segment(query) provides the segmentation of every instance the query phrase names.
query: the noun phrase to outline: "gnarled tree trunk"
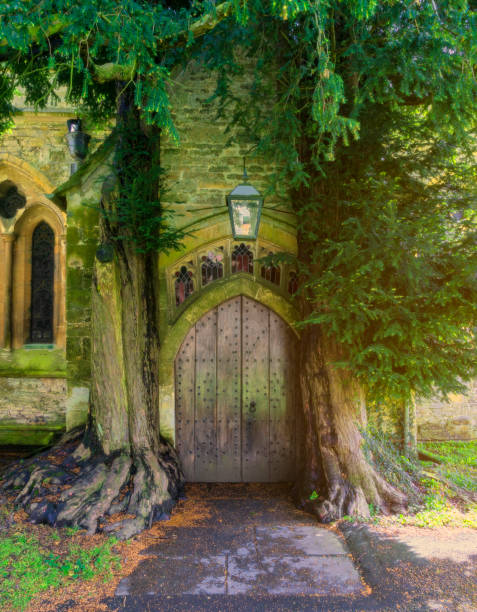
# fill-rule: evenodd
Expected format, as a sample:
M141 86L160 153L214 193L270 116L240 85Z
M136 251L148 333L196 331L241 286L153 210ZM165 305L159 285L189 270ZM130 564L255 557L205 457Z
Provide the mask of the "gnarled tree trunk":
M340 350L337 344L325 335L317 325L305 329L302 335L300 362L300 383L305 421L305 468L300 485L302 500L317 516L321 522L328 522L349 515L369 516L369 503L386 513L404 510L406 502L405 495L387 483L367 460L362 449L363 438L358 430L366 425L366 412L363 391L347 370L333 365L340 357ZM311 502L310 497L314 490L319 496Z

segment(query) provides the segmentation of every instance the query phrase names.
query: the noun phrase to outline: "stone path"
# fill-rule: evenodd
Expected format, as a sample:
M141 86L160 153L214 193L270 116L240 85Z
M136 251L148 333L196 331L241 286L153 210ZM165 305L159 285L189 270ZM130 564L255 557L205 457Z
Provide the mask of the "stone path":
M120 582L114 596L104 597L98 606L86 610L118 612L395 612L477 612L477 537L474 530L423 530L407 527L391 530L371 525L343 523L334 531L318 525L312 517L296 509L291 500L286 486L268 485L188 485L188 500L176 507L170 522L161 523L160 529L138 536L150 543L139 553L143 558L131 573ZM86 609L72 599L56 608L56 612Z
M364 586L354 566L344 540L332 531L318 525L312 517L299 511L284 497L276 499L242 497L237 499L227 498L206 499L211 516L205 525L190 527L165 527L165 537L159 544L149 547L144 553L147 557L132 574L121 581L115 596L150 596L205 595L275 596L306 595L358 595Z

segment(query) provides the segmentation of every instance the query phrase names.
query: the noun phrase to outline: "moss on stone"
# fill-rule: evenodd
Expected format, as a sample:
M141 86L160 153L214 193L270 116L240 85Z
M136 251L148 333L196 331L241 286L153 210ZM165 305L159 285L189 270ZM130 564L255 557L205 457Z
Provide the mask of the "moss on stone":
M23 348L12 351L0 351L0 376L50 377L66 377L66 362L64 350L55 348L51 349L43 348Z
M13 424L8 425L0 424L0 446L46 446L54 442L66 428L64 422L57 425L40 426L36 425L29 426Z

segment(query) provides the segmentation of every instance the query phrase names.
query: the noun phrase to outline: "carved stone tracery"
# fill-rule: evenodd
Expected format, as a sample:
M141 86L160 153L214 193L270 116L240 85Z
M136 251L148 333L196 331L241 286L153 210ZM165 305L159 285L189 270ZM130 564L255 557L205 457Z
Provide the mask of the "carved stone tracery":
M282 294L290 300L297 289L297 281L296 274L289 264L281 263L265 264L259 259L272 256L280 251L279 247L265 241L245 242L237 242L231 239L226 239L218 242L204 246L186 255L169 268L167 273L169 298L172 320L176 315L177 309L187 302L189 298L194 297L202 290L217 282L226 280L240 274L253 277L254 281L266 284Z
M6 192L0 198L0 216L9 219L14 217L19 209L24 208L26 204L26 197L19 192L16 185L7 186Z

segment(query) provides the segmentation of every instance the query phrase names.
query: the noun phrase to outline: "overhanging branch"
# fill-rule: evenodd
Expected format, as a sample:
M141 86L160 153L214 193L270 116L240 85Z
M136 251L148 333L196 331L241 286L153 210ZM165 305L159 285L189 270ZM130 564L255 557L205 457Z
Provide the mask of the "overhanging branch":
M158 40L158 51L185 45L189 40L199 38L214 28L231 13L232 2L226 1L217 6L214 13L205 14L190 25L190 27L174 35ZM94 79L100 83L117 80L122 81L131 80L136 75L137 62L123 64L110 62L100 65L90 63ZM28 29L31 45L37 43L42 39L59 34L71 24L66 17L54 17L50 26L45 30L41 30L37 25ZM0 61L7 61L11 52L17 50L10 48L7 40L3 38L0 42Z

